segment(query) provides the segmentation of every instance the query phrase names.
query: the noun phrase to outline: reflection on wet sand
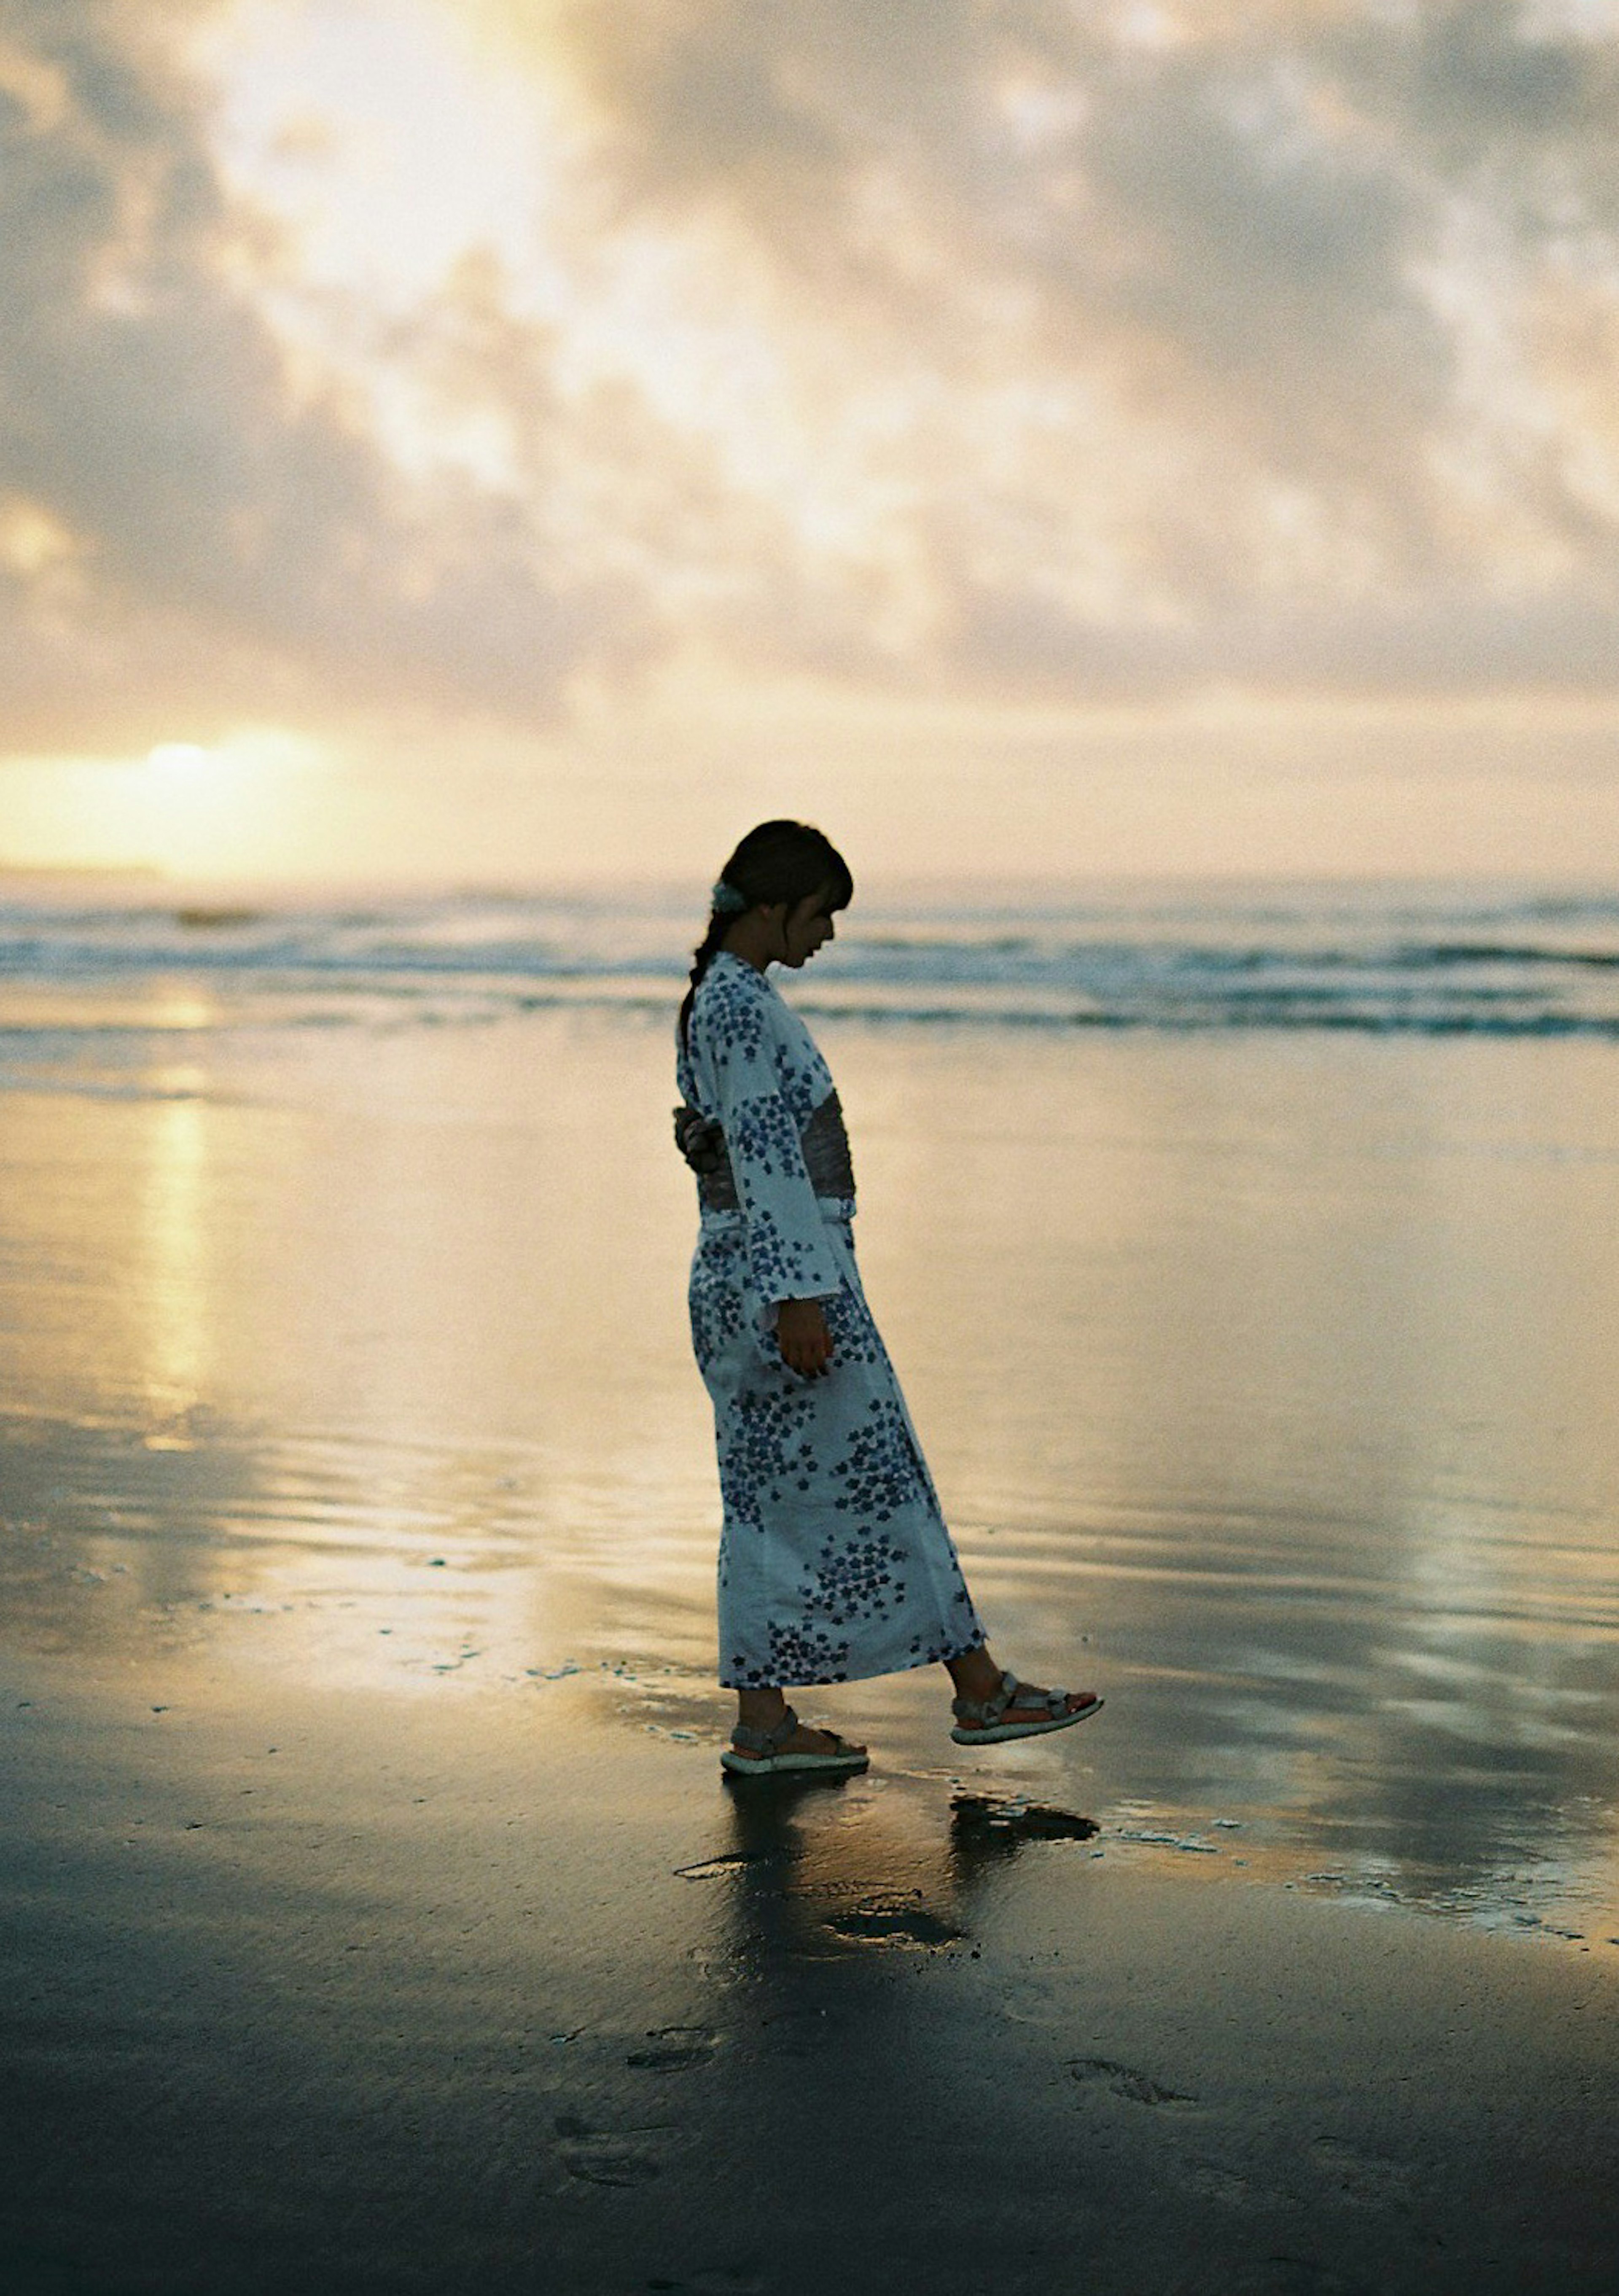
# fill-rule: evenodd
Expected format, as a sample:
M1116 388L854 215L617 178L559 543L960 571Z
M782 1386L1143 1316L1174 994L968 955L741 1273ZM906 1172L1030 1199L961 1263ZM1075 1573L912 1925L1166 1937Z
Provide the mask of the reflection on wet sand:
M214 1424L191 1448L151 1447L141 1432L17 1423L6 1449L8 1632L40 1652L212 1651L234 1665L362 1685L425 1688L450 1675L470 1688L522 1685L542 1704L551 1685L585 1672L600 1681L605 1723L717 1745L729 1707L709 1678L712 1613L702 1526L694 1525L665 1583L626 1568L603 1579L589 1554L534 1556L531 1529L548 1514L544 1464L511 1454L254 1441L251 1431ZM1190 1842L1259 1874L1283 1873L1482 1919L1591 1931L1615 1901L1603 1652L1566 1637L1518 1675L1511 1641L1474 1659L1448 1656L1426 1699L1419 1636L1387 1597L1363 1617L1331 1606L1267 1615L1239 1585L1215 1595L1158 1581L1153 1636L1199 1642L1197 1670L1137 1666L1126 1697L1110 1696L1108 1734L1085 1746L1083 1811L1115 1850L1178 1856ZM944 1688L924 1676L837 1691L838 1724L864 1733L895 1797L937 1792ZM956 1832L993 1851L1020 1800L1029 1805L1026 1838L1071 1775L1067 1755L1046 1750L984 1759L957 1793ZM1059 1568L1045 1579L1053 1604L1067 1597Z
M985 1886L1030 1844L1085 1843L1100 1832L1095 1821L1067 1810L1011 1796L956 1792L944 1807L940 1796L895 1796L843 1780L808 1778L740 1779L725 1775L730 1844L723 1852L677 1870L684 1879L724 1886L727 1952L761 1974L862 1949L893 1946L929 1951L961 1948L976 1954L971 1931L976 1906Z
M1491 1921L1604 1933L1619 1923L1619 1842L1607 1720L1619 1681L1619 1447L1607 1399L1619 1375L1619 1161L1609 1062L1583 1047L1103 1043L885 1032L846 1022L837 1056L860 1119L867 1273L995 1644L1034 1679L1099 1681L1109 1710L1086 1745L1007 1757L960 1791L1084 1813L1110 1854L1214 1858ZM483 1029L230 1035L198 999L89 1090L70 1072L4 1095L0 1185L1 1571L13 1648L114 1655L178 1648L370 1690L518 1689L537 1704L574 1671L598 1677L613 1724L717 1742L728 1702L711 1685L715 1496L707 1410L691 1362L681 1290L692 1221L685 1173L666 1155L666 1036L634 1017L549 1013ZM838 1725L870 1740L894 1808L946 1774L940 1684L907 1678L830 1693Z
M191 1420L209 1385L207 1232L203 1217L207 1183L205 1163L210 1136L207 1111L197 1099L176 1098L149 1111L149 1159L143 1178L140 1214L141 1250L147 1263L144 1385L149 1427L145 1440L152 1448L188 1448L192 1444ZM194 1089L200 1074L188 1070L185 1081Z
M872 1800L855 1800L834 1781L737 1781L727 1792L732 1841L726 1876L731 1951L763 1973L786 1968L793 1960L819 1959L861 1945L895 1942L934 1948L960 1943L965 1933L955 1917L954 1893L947 1863L921 1829L896 1826Z

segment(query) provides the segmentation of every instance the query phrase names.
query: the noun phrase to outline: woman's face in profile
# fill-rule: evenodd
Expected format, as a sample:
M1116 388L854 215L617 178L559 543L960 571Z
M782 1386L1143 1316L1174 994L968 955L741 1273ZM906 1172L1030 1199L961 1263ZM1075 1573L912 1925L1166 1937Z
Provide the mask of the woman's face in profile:
M782 927L783 954L780 961L793 969L800 969L819 948L835 938L835 925L829 904L832 895L832 886L826 884L786 912Z

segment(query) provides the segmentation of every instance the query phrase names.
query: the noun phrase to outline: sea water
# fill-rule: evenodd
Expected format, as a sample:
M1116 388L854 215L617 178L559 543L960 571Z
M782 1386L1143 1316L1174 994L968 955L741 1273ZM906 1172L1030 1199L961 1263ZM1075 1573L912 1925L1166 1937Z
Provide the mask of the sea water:
M854 1140L863 1266L996 1650L1030 1676L1100 1687L1107 1711L1061 1741L979 1757L975 1792L1062 1807L1100 1828L1085 1851L1184 1860L1604 1942L1619 1925L1610 1726L1619 1679L1619 895L1589 889L1405 886L1115 887L862 900L831 947L784 988L811 1020L837 1074ZM111 1663L138 1638L416 1695L475 1692L542 1703L552 1683L594 1675L613 1727L715 1732L713 1441L683 1321L692 1187L669 1142L672 1019L699 919L679 895L243 896L12 883L0 900L0 1580L13 1646ZM906 1792L953 1791L942 1677L844 1686L819 1700Z

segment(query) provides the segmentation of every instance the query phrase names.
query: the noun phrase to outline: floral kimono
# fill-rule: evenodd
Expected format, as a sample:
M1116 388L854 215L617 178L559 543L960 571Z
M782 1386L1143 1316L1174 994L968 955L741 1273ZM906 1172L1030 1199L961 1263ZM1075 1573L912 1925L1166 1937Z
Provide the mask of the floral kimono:
M690 1278L693 1348L715 1409L724 1520L718 1569L721 1684L739 1687L794 1686L873 1676L941 1660L985 1641L895 1374L864 1298L853 1248L854 1184L840 1111L828 1068L807 1029L762 972L741 958L719 952L699 984L677 1070L688 1150L699 1172L700 1227ZM814 1297L823 1305L834 1351L824 1376L802 1377L782 1361L774 1332L777 1302Z

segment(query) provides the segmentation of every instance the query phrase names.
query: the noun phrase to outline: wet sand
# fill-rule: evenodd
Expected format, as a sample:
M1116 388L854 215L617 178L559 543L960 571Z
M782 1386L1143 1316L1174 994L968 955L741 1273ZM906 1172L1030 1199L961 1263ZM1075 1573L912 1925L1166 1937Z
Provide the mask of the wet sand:
M1619 2271L1611 2134L1619 2101L1619 1829L1612 1769L1619 1503L1619 1108L1606 1047L1052 1040L829 1025L823 1032L855 1130L863 1267L997 1648L1033 1677L1095 1683L1108 1710L1057 1741L965 1758L947 1742L942 1682L914 1675L800 1699L873 1747L871 1775L838 1787L730 1789L717 1771L712 1439L683 1322L690 1189L668 1152L665 1031L588 1013L456 1029L238 1025L192 988L48 1042L0 1100L0 1726L4 2296L280 2291L854 2292L961 2281L1007 2290L1607 2291Z
M880 1772L841 1786L726 1788L708 1742L672 1738L609 1671L491 1696L453 1682L396 1700L223 1682L174 1659L89 1680L57 1661L10 1671L4 1722L6 2286L9 2292L429 2291L862 2291L974 2281L1009 2290L1544 2291L1611 2287L1619 2243L1611 2138L1619 2095L1619 1959L1250 1882L1211 1860L1170 1875L1117 1858L1085 1823L1083 1769L1048 1752L1034 1782L1063 1800L1020 1809L998 1782Z

